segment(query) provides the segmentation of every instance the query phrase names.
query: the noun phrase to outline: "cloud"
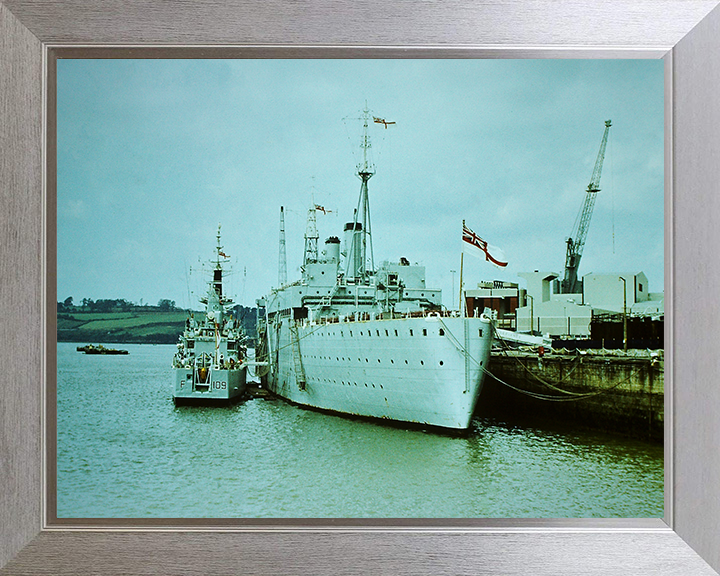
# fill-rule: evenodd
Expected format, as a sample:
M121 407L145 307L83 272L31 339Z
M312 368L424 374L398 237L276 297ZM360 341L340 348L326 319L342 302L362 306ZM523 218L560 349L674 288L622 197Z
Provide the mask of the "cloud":
M210 256L218 223L223 224L223 243L248 271L243 291L248 305L277 283L279 206L286 206L287 258L291 277L301 262L307 209L313 197L339 212L318 221L321 236L342 235L342 225L352 217L361 184L353 172L360 158L360 111L366 102L376 115L397 122L392 127L370 126L376 174L369 183L376 261L406 257L426 263L429 281L436 280L450 300L452 269L459 269L459 225L465 218L512 259L503 279L518 281L517 272L539 268L562 271L566 238L583 201L606 119L613 120L604 173L580 273L616 266L619 255L643 269L654 286L662 285L663 261L656 247L663 245L663 63L646 60L405 60L63 60L58 63L58 232L58 290L78 297L104 298L110 293L135 301L188 300L182 264ZM124 274L82 272L98 267L95 250L87 250L88 238L101 254L114 254L112 265ZM495 269L472 269L470 283L499 277ZM136 243L134 250L116 251L130 234Z

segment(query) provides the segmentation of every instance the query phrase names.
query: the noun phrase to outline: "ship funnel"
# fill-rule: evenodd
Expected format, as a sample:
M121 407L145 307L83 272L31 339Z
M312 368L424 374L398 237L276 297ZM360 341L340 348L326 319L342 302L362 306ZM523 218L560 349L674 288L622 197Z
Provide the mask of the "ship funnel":
M353 278L360 278L363 266L362 245L362 223L358 222L350 222L345 224L344 230L345 234L345 239L347 270L348 277Z
M339 263L340 255L340 242L339 238L333 236L328 238L325 242L325 257L328 262L332 262Z

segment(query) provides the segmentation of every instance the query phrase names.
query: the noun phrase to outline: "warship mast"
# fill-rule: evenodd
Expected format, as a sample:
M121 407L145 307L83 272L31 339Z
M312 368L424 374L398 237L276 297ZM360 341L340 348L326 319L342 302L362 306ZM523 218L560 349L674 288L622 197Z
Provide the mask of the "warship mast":
M221 225L218 225L218 228L216 238L217 239L215 267L213 273L213 287L217 295L222 299L222 282L223 278L222 271L222 264L227 262L228 258L223 251L224 247L220 245L221 235Z

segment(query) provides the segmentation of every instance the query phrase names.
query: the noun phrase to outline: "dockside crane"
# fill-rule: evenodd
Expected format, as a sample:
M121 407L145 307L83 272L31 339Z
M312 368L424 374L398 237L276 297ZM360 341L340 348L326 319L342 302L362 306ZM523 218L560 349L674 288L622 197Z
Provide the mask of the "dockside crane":
M561 284L561 293L566 294L578 293L581 289L581 283L578 279L578 269L586 239L588 230L599 188L608 136L612 121L608 119L605 123L605 129L591 179L586 191L585 199L578 218L576 222L571 235L567 240L567 247L564 277Z

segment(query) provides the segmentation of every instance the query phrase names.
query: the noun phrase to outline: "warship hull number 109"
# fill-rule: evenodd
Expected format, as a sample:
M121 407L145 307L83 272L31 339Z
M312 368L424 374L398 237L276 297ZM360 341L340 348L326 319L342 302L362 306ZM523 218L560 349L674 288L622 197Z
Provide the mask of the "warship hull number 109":
M233 301L223 295L222 281L223 277L222 265L227 259L220 244L220 231L218 227L216 253L213 272L213 279L209 286L207 295L200 300L206 307L205 319L197 321L192 314L187 320L184 332L180 335L172 365L174 378L173 396L175 404L192 403L223 403L238 399L243 395L246 387L246 349L243 343L245 337L241 328L226 310Z

